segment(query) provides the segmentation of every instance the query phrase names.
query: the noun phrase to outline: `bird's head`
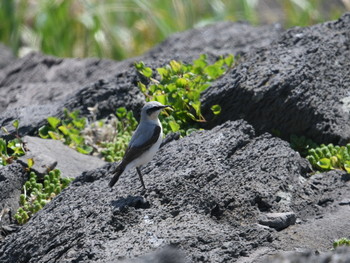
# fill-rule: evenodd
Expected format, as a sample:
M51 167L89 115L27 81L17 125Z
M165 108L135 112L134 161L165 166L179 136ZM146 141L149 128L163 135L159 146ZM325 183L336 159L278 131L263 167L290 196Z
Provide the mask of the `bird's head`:
M168 105L164 105L159 102L155 101L150 101L152 102L147 102L143 107L141 111L141 118L145 119L149 119L153 120L157 119L160 112L164 109L170 107L168 108L172 108L172 107Z

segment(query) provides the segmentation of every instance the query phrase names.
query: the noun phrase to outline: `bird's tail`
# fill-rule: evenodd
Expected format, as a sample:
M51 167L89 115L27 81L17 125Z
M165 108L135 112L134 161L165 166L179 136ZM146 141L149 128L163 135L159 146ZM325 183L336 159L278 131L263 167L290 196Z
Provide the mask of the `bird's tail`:
M124 172L125 168L122 162L117 168L113 177L109 183L109 186L112 187L116 184L119 179L120 175Z

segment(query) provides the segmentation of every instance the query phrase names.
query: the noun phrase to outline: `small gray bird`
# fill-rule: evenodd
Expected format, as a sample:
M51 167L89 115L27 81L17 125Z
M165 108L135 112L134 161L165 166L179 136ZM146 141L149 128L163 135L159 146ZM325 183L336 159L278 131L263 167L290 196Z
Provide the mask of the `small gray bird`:
M140 169L141 166L149 162L153 157L159 148L162 141L163 134L162 130L162 126L158 118L159 113L164 109L171 106L167 105L163 105L156 101L152 101L145 104L141 111L141 117L140 122L131 139L122 161L116 169L115 173L112 179L109 183L109 187L113 187L118 180L121 174L135 167L139 176L142 186L145 190L145 186Z

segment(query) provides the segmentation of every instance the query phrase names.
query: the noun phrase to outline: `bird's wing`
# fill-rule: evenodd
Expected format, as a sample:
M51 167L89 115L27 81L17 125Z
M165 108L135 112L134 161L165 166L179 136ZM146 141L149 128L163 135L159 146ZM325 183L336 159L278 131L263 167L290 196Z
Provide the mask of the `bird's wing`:
M145 141L141 141L140 137L141 139L142 130L138 130L135 132L133 140L130 142L129 146L126 151L122 162L125 166L132 161L140 156L154 144L158 139L161 132L161 127L156 125L154 125L153 130L153 134L152 132L151 136L147 136Z

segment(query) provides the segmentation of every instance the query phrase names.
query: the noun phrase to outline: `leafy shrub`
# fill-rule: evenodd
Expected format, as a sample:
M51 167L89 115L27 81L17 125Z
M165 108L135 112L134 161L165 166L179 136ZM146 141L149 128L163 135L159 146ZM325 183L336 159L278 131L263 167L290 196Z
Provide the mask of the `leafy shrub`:
M306 157L312 165L316 170L325 171L335 169L339 169L344 170L350 173L350 143L345 146L335 146L331 144L326 145L322 144L318 147L314 148L308 150L308 154Z
M199 127L199 123L206 121L201 112L200 94L209 87L210 83L224 74L234 65L234 57L230 55L224 58L221 58L213 64L208 64L206 55L202 55L191 64L186 64L173 60L169 64L164 67L156 69L158 74L157 76L153 76L153 72L151 68L145 66L143 62L136 63L135 66L139 73L146 78L147 85L141 82L138 83L139 88L144 94L148 102L154 100L166 105L171 105L174 109L171 115L165 113L165 117L160 117L165 134L172 132L180 132L183 136L191 132ZM219 114L221 110L220 105L213 105L212 110L215 115Z
M160 117L162 122L165 134L172 132L179 132L183 135L188 134L199 127L198 123L205 122L205 120L201 113L200 94L203 91L210 85L210 82L221 76L234 65L234 59L232 55L220 59L212 65L207 64L207 57L201 54L200 58L194 61L193 65L186 65L176 61L171 61L169 65L157 69L160 79L159 81L152 78L153 73L151 69L145 66L143 62L137 63L135 66L139 73L145 77L151 83L148 88L141 82L138 84L148 101L152 100L156 100L164 104L169 104L173 106L175 110L170 116L167 112L165 117ZM65 109L63 121L53 116L48 118L48 125L39 129L39 135L43 138L49 138L62 140L66 144L76 149L82 153L97 155L110 162L122 159L132 135L138 124L131 111L128 111L122 107L116 110L116 115L112 115L108 118L96 121L88 125L85 118L80 118L78 110L70 113ZM219 114L221 110L219 104L212 107L214 114Z
M64 108L64 118L61 120L55 117L47 117L48 125L43 126L39 130L39 136L42 138L47 139L49 138L63 141L67 145L75 149L79 152L85 154L91 153L93 149L85 144L85 139L81 134L86 125L86 118L79 117L79 111L68 112L68 110Z
M342 239L335 240L333 243L333 247L334 249L340 246L350 246L350 239L346 238L340 238Z
M24 145L22 139L18 136L18 132L19 124L18 120L15 120L12 125L15 127L16 131L16 138L12 140L7 141L2 138L0 138L0 166L4 166L9 164L19 157L25 155L25 150ZM6 134L7 133L9 132L7 130L3 128Z
M123 107L121 107L116 110L116 115L111 115L109 118L97 121L86 127L83 132L83 135L88 145L93 148L93 153L101 155L106 161L111 162L121 160L124 154L130 140L133 132L136 128L138 124L137 120L134 117L132 111L128 111Z
M51 171L46 175L44 177L43 183L39 182L41 181L34 172L30 173L28 181L24 184L23 189L23 194L20 195L20 207L14 217L19 224L25 224L29 219L31 217L40 210L57 195L62 191L62 189L66 188L73 179L74 178L61 178L60 170L56 169Z

